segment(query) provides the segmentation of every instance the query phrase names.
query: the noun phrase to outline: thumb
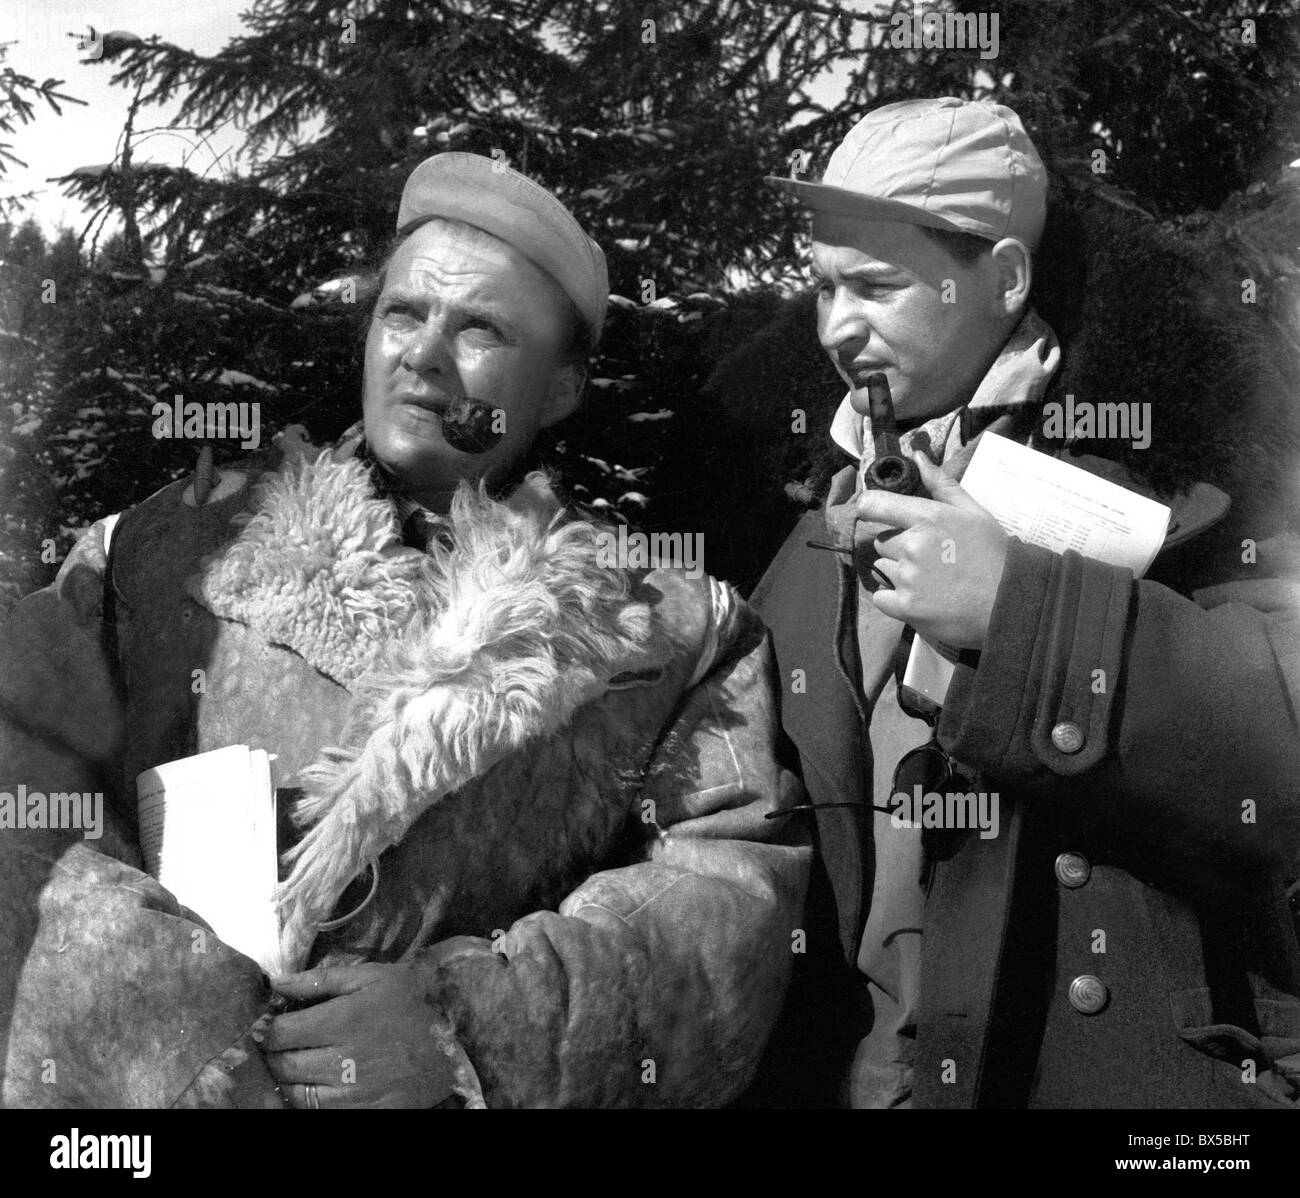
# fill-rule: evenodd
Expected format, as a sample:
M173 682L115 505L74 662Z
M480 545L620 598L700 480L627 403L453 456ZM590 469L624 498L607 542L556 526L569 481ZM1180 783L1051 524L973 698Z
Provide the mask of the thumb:
M304 1000L322 999L354 992L371 980L367 969L347 966L334 966L317 968L293 974L280 975L270 979L274 991L293 999Z
M931 498L938 502L961 508L976 508L981 507L964 489L958 482L943 472L941 468L935 465L925 453L914 450L911 455L917 466L923 483Z

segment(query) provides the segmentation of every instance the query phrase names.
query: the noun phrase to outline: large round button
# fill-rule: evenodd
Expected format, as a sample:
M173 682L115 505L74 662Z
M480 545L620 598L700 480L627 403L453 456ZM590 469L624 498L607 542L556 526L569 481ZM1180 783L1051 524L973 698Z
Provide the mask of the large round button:
M1059 723L1052 729L1051 736L1052 743L1060 752L1068 754L1077 753L1084 745L1085 739L1082 729L1075 723L1063 721Z
M1068 994L1071 1005L1082 1014L1095 1015L1104 1009L1109 999L1108 989L1097 976L1084 974L1077 977L1070 983Z
M1059 883L1068 888L1080 888L1089 880L1091 869L1089 861L1080 854L1072 852L1064 852L1057 857L1054 864L1054 870Z

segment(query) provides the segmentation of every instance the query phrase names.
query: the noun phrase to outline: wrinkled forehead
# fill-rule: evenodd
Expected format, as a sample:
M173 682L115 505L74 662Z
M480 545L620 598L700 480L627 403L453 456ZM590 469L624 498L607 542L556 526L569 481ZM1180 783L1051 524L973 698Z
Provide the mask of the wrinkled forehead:
M556 306L555 287L546 274L521 252L495 236L459 222L436 221L417 227L394 252L386 274L384 291L414 292L429 300L489 302L519 315L534 311L545 314Z
M389 263L387 279L421 284L439 290L471 286L487 287L497 283L504 287L528 265L526 259L503 241L468 226L439 222L426 224L416 229L398 246Z

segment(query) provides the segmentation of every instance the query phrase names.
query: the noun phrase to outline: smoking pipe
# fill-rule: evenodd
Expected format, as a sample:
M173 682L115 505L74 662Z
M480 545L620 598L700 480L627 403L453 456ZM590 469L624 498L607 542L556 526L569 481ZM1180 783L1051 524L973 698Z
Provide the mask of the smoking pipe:
M903 454L896 426L893 403L887 378L883 373L877 372L868 376L866 380L875 453L874 459L864 472L865 486L904 495L924 494L919 471L914 461Z

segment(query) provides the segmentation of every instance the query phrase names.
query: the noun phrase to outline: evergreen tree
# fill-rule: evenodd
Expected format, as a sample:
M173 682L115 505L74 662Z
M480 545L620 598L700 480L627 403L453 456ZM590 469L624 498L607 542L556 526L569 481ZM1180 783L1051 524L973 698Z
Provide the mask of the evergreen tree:
M720 494L710 472L731 454L729 412L702 390L714 367L774 318L800 369L794 379L753 378L754 407L784 413L770 435L790 438L789 409L817 411L804 436L818 437L838 387L805 322L791 321L776 297L799 290L802 213L761 182L764 174L820 170L830 149L869 107L906 97L949 94L1006 101L1021 113L1057 177L1135 211L1171 220L1208 208L1277 180L1281 166L1299 155L1295 23L1300 0L1189 0L1133 6L1123 0L1015 0L937 8L999 17L997 53L899 43L918 11L906 0L873 14L818 0L652 0L633 6L600 0L255 0L240 35L209 57L137 31L105 34L101 66L135 97L118 158L71 172L67 189L120 228L75 290L77 332L59 356L57 387L40 432L61 484L58 528L124 507L193 468L196 445L152 438L152 404L175 399L260 402L265 436L295 419L327 438L355 419L366 272L384 252L403 179L424 156L452 148L501 157L556 192L607 250L615 299L585 416L560 427L548 447L576 496L632 522L690 529ZM197 147L184 167L140 161L139 115L153 102L178 104L175 124ZM203 139L235 121L247 136L238 169L204 168ZM760 480L769 491L800 480L811 454L790 453L792 476ZM819 82L834 69L843 88L825 102Z

